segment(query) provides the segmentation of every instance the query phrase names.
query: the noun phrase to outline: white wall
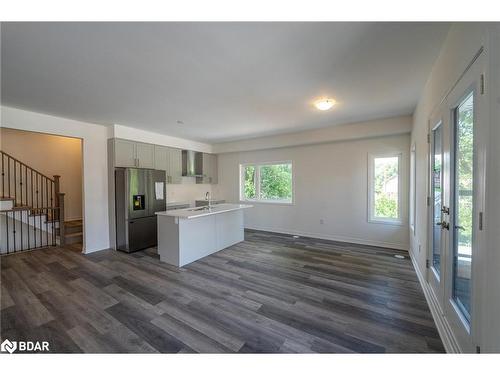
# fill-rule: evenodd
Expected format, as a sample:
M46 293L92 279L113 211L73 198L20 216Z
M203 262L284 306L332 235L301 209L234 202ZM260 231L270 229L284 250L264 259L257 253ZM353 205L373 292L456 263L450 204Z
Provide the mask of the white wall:
M65 137L16 130L2 127L0 130L1 134L1 149L31 167L51 178L55 175L60 175L60 191L65 193L65 219L69 220L82 219L82 150L81 139L77 138Z
M99 250L109 248L108 213L107 170L107 128L99 125L51 116L9 107L1 106L1 112L0 125L9 128L79 138L83 140L83 194L84 206L83 210L84 222L84 252L88 253Z
M400 116L397 117L354 123L331 126L323 128L287 134L262 137L239 141L221 143L213 145L213 153L220 153L246 151L268 149L304 145L325 143L344 140L352 140L380 136L400 134L406 134L410 132L412 127L411 116Z
M499 25L489 24L460 23L452 26L430 75L413 116L413 127L411 137L412 144L416 144L417 156L417 174L416 205L417 213L416 234L410 232L411 251L419 272L426 276L425 264L428 252L427 237L427 208L426 203L428 179L427 175L428 157L428 146L427 141L428 123L431 113L445 95L453 86L481 46L485 47L484 55L489 63L491 71L487 73L486 85L490 103L490 131L489 162L486 179L487 197L486 228L489 245L486 250L486 263L477 281L484 285L481 308L481 320L482 331L480 335L479 343L483 352L500 351L500 325L498 319L500 315L500 268L499 233L498 229L500 206L498 194L500 184L499 171L500 150L498 145L500 141L500 120L499 109L500 105L499 80L500 73L499 64Z
M323 144L221 154L218 156L219 176L219 184L214 187L214 194L236 203L239 199L239 164L244 163L292 160L294 177L294 205L284 205L255 203L253 208L245 210L245 226L249 228L296 234L328 239L407 249L409 244L407 226L408 204L409 134L364 139L347 140ZM403 207L404 225L393 225L369 223L367 219L367 202L368 180L367 175L368 153L401 151L403 155ZM408 120L402 120L400 127L405 127ZM322 218L325 224L319 223Z

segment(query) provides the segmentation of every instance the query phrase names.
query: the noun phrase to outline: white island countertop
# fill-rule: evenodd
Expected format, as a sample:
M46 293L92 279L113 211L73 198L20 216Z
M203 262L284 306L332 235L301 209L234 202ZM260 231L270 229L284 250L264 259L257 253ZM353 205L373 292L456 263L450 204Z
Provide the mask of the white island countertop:
M156 215L163 216L168 216L175 217L183 219L190 219L233 211L254 207L252 205L242 204L236 204L224 203L211 206L210 208L207 206L191 208L164 211L156 212Z

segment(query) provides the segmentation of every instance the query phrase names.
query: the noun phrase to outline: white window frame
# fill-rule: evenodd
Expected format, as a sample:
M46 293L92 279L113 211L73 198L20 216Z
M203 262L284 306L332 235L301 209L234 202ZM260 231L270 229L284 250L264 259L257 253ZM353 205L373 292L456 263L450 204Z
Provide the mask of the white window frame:
M373 153L368 154L368 222L370 223L394 225L403 225L402 211L403 195L403 169L402 158L403 154L400 150L396 152L386 153ZM375 195L374 187L375 181L374 177L375 169L374 171L375 159L380 158L387 158L390 157L398 157L398 218L396 219L377 217L374 216L374 204L375 200L374 193Z
M416 165L417 161L416 144L414 143L411 148L410 167L411 184L410 217L410 227L412 231L414 236L416 236L416 186L417 188L416 180L417 176L416 169Z
M247 163L243 163L239 165L240 170L239 173L239 192L240 202L260 203L267 204L290 205L294 205L295 191L294 167L292 160L287 160L283 161L263 162ZM277 165L280 164L291 164L292 182L292 197L290 201L282 200L278 200L260 199L260 169L262 166L273 165ZM254 166L256 171L255 181L256 185L256 198L252 199L245 198L244 193L244 169L249 166Z

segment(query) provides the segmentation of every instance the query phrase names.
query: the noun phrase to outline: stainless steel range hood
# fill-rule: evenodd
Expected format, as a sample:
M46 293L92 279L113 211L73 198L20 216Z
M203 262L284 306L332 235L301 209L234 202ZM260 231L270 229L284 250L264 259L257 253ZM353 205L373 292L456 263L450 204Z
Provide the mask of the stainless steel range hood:
M190 150L182 150L182 176L189 177L203 177L203 154L204 153Z

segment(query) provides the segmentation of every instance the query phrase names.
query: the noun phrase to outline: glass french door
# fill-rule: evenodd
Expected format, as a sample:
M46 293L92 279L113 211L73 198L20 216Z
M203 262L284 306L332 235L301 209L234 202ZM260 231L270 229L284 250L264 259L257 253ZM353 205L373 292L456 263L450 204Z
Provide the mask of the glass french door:
M474 91L470 90L454 110L453 117L454 138L453 153L454 157L453 174L454 201L453 208L453 239L452 248L453 254L452 277L452 298L460 313L470 326L471 316L471 291L472 251L474 228L474 159Z
M449 164L448 159L445 159L445 155L449 155L449 138L444 137L448 134L449 122L445 120L441 109L431 120L431 128L429 133L430 149L430 162L429 173L430 190L429 199L429 247L430 253L428 259L428 266L429 270L428 279L438 303L442 309L444 305L444 283L442 279L445 252L447 247L447 237L445 231L449 229L448 216L449 186L445 182L444 176L449 174Z
M461 349L466 352L475 352L479 320L476 313L479 302L478 284L476 280L477 270L481 262L481 249L482 239L481 217L483 209L484 187L482 182L484 175L484 156L478 141L481 136L481 125L483 110L483 104L481 83L482 65L480 56L463 76L431 118L429 132L429 227L428 282L441 309L448 322Z

